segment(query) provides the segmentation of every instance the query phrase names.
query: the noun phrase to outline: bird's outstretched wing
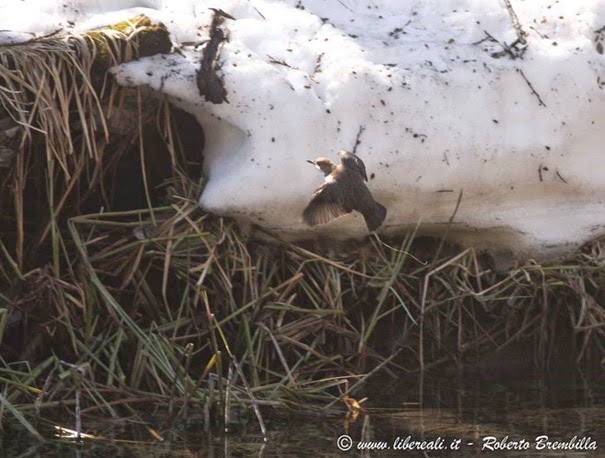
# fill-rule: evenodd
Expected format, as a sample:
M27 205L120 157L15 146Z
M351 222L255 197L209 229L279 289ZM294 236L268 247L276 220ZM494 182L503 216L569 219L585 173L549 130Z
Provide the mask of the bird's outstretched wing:
M353 210L347 207L345 203L344 197L339 187L336 183L324 183L316 189L312 198L303 213L303 219L308 225L313 226L320 224L324 224L351 212Z
M355 154L344 150L342 150L337 153L340 158L342 163L350 168L356 169L361 175L366 182L368 181L365 165L361 159Z

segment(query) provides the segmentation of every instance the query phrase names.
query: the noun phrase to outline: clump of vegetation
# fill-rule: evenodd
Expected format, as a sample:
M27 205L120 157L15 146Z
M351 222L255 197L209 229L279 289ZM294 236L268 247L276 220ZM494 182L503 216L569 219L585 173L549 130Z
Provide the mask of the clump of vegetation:
M15 129L11 145L16 155L0 176L0 377L4 384L0 403L34 434L39 434L27 418L33 411L46 416L62 409L113 417L136 414L152 404L165 407L174 419L199 410L208 423L230 422L235 409L251 410L263 428L262 410L272 407L304 409L311 405L326 406L361 387L372 375L414 374L447 364L465 365L523 343L538 367L547 368L556 356L572 363L603 362L605 355L605 242L592 242L567 263L545 266L533 263L495 274L474 250L442 250L443 243L431 244L430 255L419 253L426 243L411 234L385 244L373 236L337 260L313 245L249 240L232 221L204 213L196 203L202 188L200 169L202 131L190 117L145 93L116 87L109 79L93 85L90 73L96 55L88 40L71 38L47 39L1 50L0 97ZM131 34L122 30L93 36L119 46L135 46L130 37L137 36L135 25ZM111 128L113 114L131 109L138 115L131 129ZM121 63L130 53L112 53L113 63Z

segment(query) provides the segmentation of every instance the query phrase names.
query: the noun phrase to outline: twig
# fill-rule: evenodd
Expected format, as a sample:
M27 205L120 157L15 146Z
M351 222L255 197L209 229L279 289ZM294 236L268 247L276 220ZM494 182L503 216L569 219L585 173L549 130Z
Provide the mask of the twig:
M362 134L365 130L365 126L360 126L356 136L355 144L352 151L353 154L357 154L356 151L358 146L361 142L360 138Z
M437 260L440 254L444 244L449 234L450 228L458 212L463 196L463 189L461 189L459 193L455 207L453 212L449 219L444 236L441 239L434 256L433 263Z
M351 12L354 13L354 11L349 7L341 0L338 0L339 3Z
M253 395L252 391L243 371L240 366L233 354L230 354L231 360L242 381L244 388L247 393L249 397L260 428L262 433L264 442L267 442L268 438L267 431L255 397Z
M538 30L532 26L529 26L529 28L533 30L539 36L543 39L547 39L548 37L543 34Z
M542 168L543 166L544 165L540 164L538 169L539 179L540 182L543 182Z
M401 253L411 257L412 259L416 261L423 266L428 264L428 262L424 261L424 262L419 259L411 253L407 251L403 250L400 250L393 247L380 239L380 238L376 232L373 232L372 234L380 244L395 252ZM411 316L412 320L414 319Z
M518 39L521 44L525 44L526 42L518 17L515 12L511 4L510 0L504 0L505 4L510 15L512 23L517 35Z
M185 403L184 407L186 410L186 404L189 396L189 392L186 388L186 380L192 349L193 351L193 343L189 343L185 346L185 350L181 358L179 366L175 366L170 395L168 410L168 414L170 421L171 426L175 418L174 413L174 406L177 384L179 377L179 368L185 366L184 372L181 377L181 380L185 389Z
M265 443L268 439L267 431L259 408L246 377L237 360L231 350L224 335L219 323L213 313L210 317L213 322L215 323L216 329L219 333L226 351L241 380L252 404L253 410L256 415ZM229 370L231 370L230 366Z
M546 105L540 96L534 88L533 86L524 74L524 73L521 69L517 69L517 72L519 72L528 85L532 92L537 98L539 102L539 105L542 106L546 107Z
M527 49L527 43L524 37L517 38L514 42L509 45L505 42L501 42L494 37L488 32L484 30L486 37L476 42L472 43L473 45L477 45L486 41L490 41L496 43L502 47L502 51L492 53L491 57L495 58L499 58L504 56L508 54L513 60L518 58L522 58L524 54ZM518 45L522 45L519 48Z
M254 7L254 10L261 16L263 20L266 20L266 17L262 14L258 8Z
M71 369L75 370L78 375L75 391L75 405L76 427L75 429L76 433L76 438L79 442L82 438L81 429L81 405L80 401L81 397L81 388L83 376L86 370L81 366L64 361L60 360L60 364Z
M267 326L263 322L258 322L257 325L266 332L269 336L276 350L279 359L285 371L287 376L291 383L294 383L294 379L291 371L284 356L278 343L273 334Z
M422 373L425 365L424 358L424 322L429 279L433 274L438 272L464 255L470 250L468 248L459 255L451 259L438 267L434 268L425 275L421 300L419 323L419 327L418 341L419 343L418 354L419 366ZM438 259L455 217L459 209L463 195L463 190L461 189L453 212L449 219L445 234L441 239L434 256L432 266L433 266Z
M49 388L50 388L50 384L56 370L56 366L51 369L51 370L47 377L40 393L35 402L35 410L37 415L40 415L40 405L41 405L45 395L48 394Z
M419 319L419 345L418 354L420 371L425 370L424 357L423 337L424 333L424 318L426 310L426 305L428 294L428 287L431 276L442 270L446 267L454 263L469 253L472 249L469 248L437 267L433 269L424 276L423 286L421 300L421 307ZM451 217L450 222L454 219ZM438 259L436 255L434 259Z
M186 353L186 357L185 368L183 378L183 386L186 387L186 378L189 372L191 361L191 356L194 348L194 344L190 342L186 345L185 349ZM188 417L187 416L187 412L190 399L192 393L190 390L186 390L184 404L182 409L184 418Z
M566 184L568 184L567 180L565 180L559 172L557 169L556 174L559 178L560 180Z
M224 409L224 432L227 433L229 432L229 427L231 415L230 401L231 395L231 387L234 382L233 379L233 364L230 364L228 368L227 382L225 398Z
M487 35L485 37L478 41L471 43L473 46L478 45L486 41L494 41L499 43L498 40L497 40L486 31L484 29L484 33Z
M269 59L269 63L277 64L279 65L286 66L286 67L298 70L298 68L292 66L283 60L279 60L275 58L274 58L270 55L266 54Z
M12 47L17 46L28 45L34 43L39 42L46 39L51 38L61 33L64 29L60 28L54 31L44 35L36 36L30 39L24 41L7 43L0 44L0 47Z

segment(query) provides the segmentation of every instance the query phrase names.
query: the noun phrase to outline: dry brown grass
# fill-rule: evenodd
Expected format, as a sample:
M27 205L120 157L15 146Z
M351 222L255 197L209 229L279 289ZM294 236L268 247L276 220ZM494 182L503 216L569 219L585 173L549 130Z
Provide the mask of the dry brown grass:
M175 419L199 408L209 422L230 422L232 409L253 410L262 428L262 409L269 407L305 408L317 404L325 406L360 387L369 377L414 373L446 364L454 364L523 342L531 349L537 365L545 368L564 345L573 362L602 361L605 355L605 244L594 242L565 264L546 266L531 263L500 274L490 271L472 249L446 255L435 254L425 266L407 254L418 252L413 233L391 243L393 249L373 238L342 259L331 259L313 246L247 240L233 222L201 212L196 201L201 191L198 165L185 155L188 133L176 127L174 116L182 116L166 104L156 104L154 118L141 120L133 133L112 138L107 127L112 109L134 94L122 92L108 81L95 88L88 77L95 56L87 56L85 41L71 41L80 52L66 52L65 41L36 43L29 49L0 49L0 58L6 67L0 73L0 99L24 131L19 153L11 169L1 177L0 280L0 379L4 383L1 405L35 434L27 414L79 407L83 413L114 416L132 415L151 404L165 406ZM135 191L119 179L121 165L127 163L126 174L140 173L142 183Z

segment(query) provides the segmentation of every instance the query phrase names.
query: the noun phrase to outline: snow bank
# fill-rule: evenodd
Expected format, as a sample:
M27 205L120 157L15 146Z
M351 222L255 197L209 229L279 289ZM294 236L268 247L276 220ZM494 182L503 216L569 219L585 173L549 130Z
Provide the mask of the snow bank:
M324 0L108 1L34 2L30 0L0 7L0 28L22 31L48 31L69 20L75 28L87 28L142 13L167 24L176 44L204 40L207 36L212 7L221 8L236 19L225 21L231 37L221 50L222 70L229 103L215 105L200 98L195 79L202 48L182 45L182 55L157 56L120 66L115 73L122 84L151 86L197 117L206 131L205 168L208 182L199 202L206 210L257 224L291 238L324 234L341 238L363 236L367 231L360 215L350 215L313 230L305 226L300 215L312 193L324 178L304 160L322 155L336 159L337 150L356 148L372 178L369 185L376 199L389 209L384 232L403 232L421 223L421 232L440 234L451 218L461 197L450 231L461 242L520 256L551 257L564 254L586 240L605 234L604 100L605 66L600 29L605 25L604 1L565 2L541 0L511 0L513 11L501 2L473 0ZM38 28L33 13L7 22L7 9L40 3ZM512 46L521 29L526 43Z

